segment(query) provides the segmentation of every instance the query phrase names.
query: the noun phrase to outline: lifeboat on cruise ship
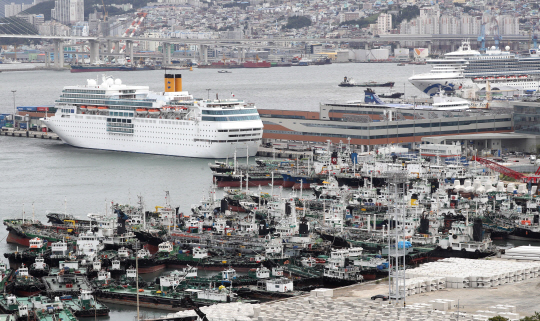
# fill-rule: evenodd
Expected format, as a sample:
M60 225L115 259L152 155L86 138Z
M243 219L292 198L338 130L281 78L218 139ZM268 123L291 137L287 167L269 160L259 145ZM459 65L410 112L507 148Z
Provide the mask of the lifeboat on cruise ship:
M478 77L474 78L474 81L479 81L484 80L484 77Z
M175 107L174 112L174 113L178 114L185 113L187 111L187 107Z
M160 110L158 109L149 109L148 112L150 115L158 115L160 114Z
M518 77L514 76L508 76L507 79L515 79Z
M101 110L108 110L109 108L105 106L99 106L98 109Z
M144 108L139 108L141 109L136 109L136 113L139 114L144 115L148 114L148 110Z
M97 106L87 106L87 109L90 111L97 110L98 109Z
M81 112L82 111L86 111L87 109L87 107L83 105L81 106L80 107Z
M489 77L484 78L487 80L491 80L495 79L495 78L491 76Z
M506 77L502 76L498 76L500 77L496 77L496 79L506 79Z
M165 106L161 108L161 111L164 113L169 113L173 112L174 108L174 107L169 106Z
M517 77L521 79L523 78L527 78L527 76L525 75L521 75Z

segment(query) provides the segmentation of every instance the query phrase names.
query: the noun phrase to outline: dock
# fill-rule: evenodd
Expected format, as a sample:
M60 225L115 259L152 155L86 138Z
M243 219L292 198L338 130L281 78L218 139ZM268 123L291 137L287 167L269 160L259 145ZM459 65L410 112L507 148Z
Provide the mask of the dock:
M300 151L292 150L278 149L259 146L256 156L263 157L269 157L284 158L295 159L297 158L302 159L306 159L310 158L313 154L312 150L306 150Z
M33 131L21 130L10 130L6 131L1 131L0 134L2 136L21 137L34 138L45 139L56 140L60 140L60 139L56 133L46 132Z

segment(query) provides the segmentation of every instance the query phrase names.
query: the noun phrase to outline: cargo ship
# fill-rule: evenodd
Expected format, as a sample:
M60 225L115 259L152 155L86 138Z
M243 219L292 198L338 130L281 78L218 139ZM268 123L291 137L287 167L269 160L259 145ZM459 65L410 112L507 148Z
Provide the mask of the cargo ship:
M223 69L240 68L244 68L244 66L233 61L228 62L224 62L220 61L219 62L215 62L208 64L202 64L198 65L198 68L203 69Z
M6 243L13 243L24 246L30 247L30 240L37 237L48 243L58 242L65 238L65 240L69 242L76 241L77 237L77 233L73 230L68 232L68 227L56 227L43 225L41 222L34 222L29 220L15 219L7 219L3 221L8 231L8 235L6 239Z
M71 65L71 70L70 68L71 73L88 72L95 72L118 71L137 71L152 70L159 69L155 66L151 66L147 65L141 66L114 65L113 65Z
M266 61L247 61L243 63L244 68L269 68L271 67L271 63Z

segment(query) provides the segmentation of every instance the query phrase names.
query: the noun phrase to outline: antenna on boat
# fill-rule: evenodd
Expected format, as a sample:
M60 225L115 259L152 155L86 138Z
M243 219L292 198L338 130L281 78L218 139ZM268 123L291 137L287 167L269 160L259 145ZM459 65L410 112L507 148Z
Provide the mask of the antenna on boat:
M23 203L22 218L22 222L24 225L25 221L25 214L24 207L24 203Z
M32 204L32 221L34 224L35 220L35 212L34 201Z

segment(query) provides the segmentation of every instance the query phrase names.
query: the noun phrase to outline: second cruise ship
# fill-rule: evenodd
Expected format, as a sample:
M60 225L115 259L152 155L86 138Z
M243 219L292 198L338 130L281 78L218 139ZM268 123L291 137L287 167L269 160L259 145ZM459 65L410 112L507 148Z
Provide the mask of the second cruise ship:
M151 92L148 86L132 86L123 84L121 80L103 76L101 84L95 79L87 79L87 85L71 86L64 87L62 94L56 102L57 111L53 116L40 119L66 143L75 147L166 155L205 158L220 158L233 157L236 150L241 155L254 156L262 139L263 125L256 107L241 100L233 99L198 100L182 89L182 79L180 74L165 74L165 92Z
M426 61L434 65L431 72L414 75L408 79L411 83L426 94L433 95L441 90L452 91L464 88L475 88L479 90L486 89L488 82L492 90L510 88L523 91L528 90L538 90L540 84L539 80L540 74L540 56L537 49L530 49L528 56L520 57L508 51L508 47L503 51L495 47L488 48L484 54L471 49L469 41L464 41L457 51L447 53L443 59L434 59Z

